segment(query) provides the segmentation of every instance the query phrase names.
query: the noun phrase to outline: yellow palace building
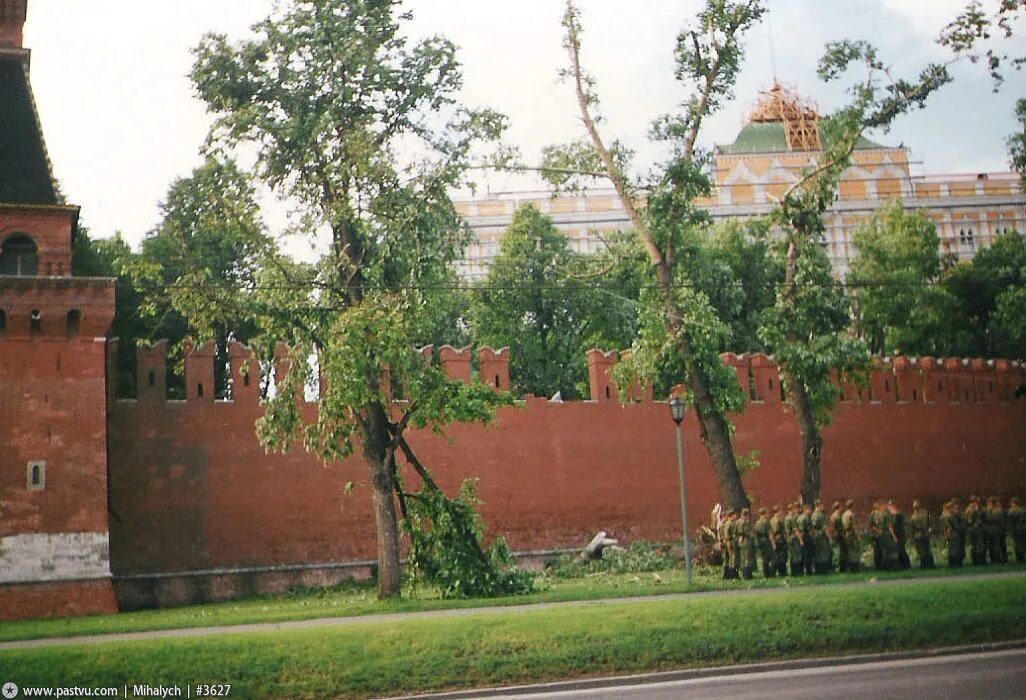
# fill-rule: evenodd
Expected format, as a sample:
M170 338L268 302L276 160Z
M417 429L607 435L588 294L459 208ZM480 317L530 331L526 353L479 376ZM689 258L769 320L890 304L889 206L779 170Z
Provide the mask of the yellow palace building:
M887 147L863 138L856 147L852 164L842 176L836 202L826 217L825 249L837 274L843 277L857 252L852 241L856 228L888 200L901 199L907 208L924 209L936 224L943 251L967 260L1002 231L1026 229L1026 200L1018 174L1009 172L912 175L909 151L904 146ZM717 219L750 217L766 214L803 171L822 157L817 108L778 83L762 94L733 143L717 146L714 152L714 195L700 203ZM471 281L484 277L515 210L528 201L549 215L570 240L572 248L582 253L600 250L604 234L631 226L614 192L594 190L582 195L553 198L544 192L525 192L457 202L457 207L476 236L462 263L462 274Z

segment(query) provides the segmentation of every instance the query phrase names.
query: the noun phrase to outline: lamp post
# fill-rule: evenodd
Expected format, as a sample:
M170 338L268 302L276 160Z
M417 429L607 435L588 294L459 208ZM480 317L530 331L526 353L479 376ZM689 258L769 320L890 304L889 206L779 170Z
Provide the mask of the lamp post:
M685 413L685 400L679 396L673 396L669 402L671 416L676 425L678 466L681 496L681 508L683 535L684 555L686 566L688 586L692 585L692 563L687 525L686 502L686 490L684 469L683 452L682 424Z

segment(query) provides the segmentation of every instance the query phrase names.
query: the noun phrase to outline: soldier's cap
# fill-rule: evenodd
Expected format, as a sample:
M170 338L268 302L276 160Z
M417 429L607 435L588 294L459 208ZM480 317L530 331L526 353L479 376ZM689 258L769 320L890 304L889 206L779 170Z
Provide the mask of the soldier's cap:
M917 499L912 501L912 507L914 508L920 508L921 506L921 502Z
M855 504L853 500L854 499L848 499L846 502L846 507L849 508L853 508Z
M841 506L841 501L839 500L835 500L832 505L833 508L837 508Z
M1010 505L1019 505L1020 501L1021 500L1017 497L1011 497L1009 503L1010 501Z
M758 509L758 513L763 514L769 513L768 512L768 508L764 506Z
M750 509L748 508L742 508L741 513L743 515L751 514L750 513Z
M973 502L977 502L979 501L979 497L977 495L973 494L968 497L968 502L972 503Z

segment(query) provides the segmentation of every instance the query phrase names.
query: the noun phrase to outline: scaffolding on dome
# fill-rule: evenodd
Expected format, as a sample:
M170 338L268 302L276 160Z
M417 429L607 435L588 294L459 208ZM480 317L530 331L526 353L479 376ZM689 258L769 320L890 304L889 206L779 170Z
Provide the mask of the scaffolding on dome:
M782 122L785 128L786 142L789 150L798 151L813 151L822 149L819 131L819 112L815 103L804 99L794 90L785 87L776 81L770 90L762 91L756 104L748 116L747 122Z

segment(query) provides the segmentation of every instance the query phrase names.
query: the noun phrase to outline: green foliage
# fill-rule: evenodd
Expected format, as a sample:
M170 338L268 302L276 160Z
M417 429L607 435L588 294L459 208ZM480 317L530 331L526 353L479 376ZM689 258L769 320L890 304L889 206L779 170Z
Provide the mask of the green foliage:
M475 338L480 342L497 347L509 346L511 350L511 380L520 392L545 396L560 392L565 399L580 398L579 386L586 384L587 373L585 353L591 347L622 347L630 343L633 333L633 299L624 300L600 291L608 275L584 275L592 261L571 251L567 237L555 228L551 220L530 204L516 211L511 225L503 236L499 254L494 260L488 275L475 291L471 316Z
M875 355L909 355L934 354L946 347L954 331L951 321L955 312L956 298L940 283L946 264L940 253L940 240L933 222L921 211L907 211L899 200L882 207L876 214L857 229L853 239L860 253L852 262L847 281L854 290L856 302L856 328Z
M228 396L227 348L230 341L246 342L258 332L255 322L236 301L240 293L251 292L256 285L260 261L270 245L262 224L252 181L233 161L209 158L187 177L176 179L169 188L166 200L161 204L162 222L142 240L140 252L125 258L125 268L141 299L139 310L141 318L146 325L142 339L168 338L171 358L179 361L169 363L168 389L172 397L184 397L180 363L185 339L191 336L214 339L216 343L215 380L217 396Z
M1026 99L1021 98L1016 101L1015 116L1023 132L1009 136L1007 142L1010 164L1013 170L1020 174L1020 189L1026 189Z
M551 187L554 194L570 194L583 192L596 179L604 179L606 175L601 157L589 141L577 140L564 145L550 145L542 148L542 159L541 174ZM625 173L629 168L635 153L618 141L613 141L608 148L618 168Z
M681 104L678 114L664 116L653 122L651 131L653 138L675 142L680 146L679 156L691 161L696 137L704 120L716 112L733 97L733 91L741 66L744 50L743 39L747 31L757 25L768 8L760 1L707 0L704 7L695 17L690 26L678 34L674 55L677 80L690 87L696 87Z
M136 391L136 345L138 340L149 337L150 324L140 311L144 301L134 283L131 271L134 265L135 255L119 233L110 238L92 240L85 226L80 225L74 241L73 256L73 274L77 276L115 277L115 316L108 336L120 340L117 347L115 384L116 394L119 398L134 398Z
M1025 0L1000 0L995 9L988 13L979 0L971 0L955 19L946 26L936 41L951 50L956 56L967 57L973 64L982 62L986 67L993 81L996 92L1004 81L1005 66L1010 63L1018 71L1026 61L1026 57L1009 55L1000 51L995 44L987 45L994 38L1009 40L1014 36L1014 25L1026 8Z
M834 381L836 372L856 372L868 365L869 355L865 344L847 332L850 318L848 300L841 284L833 276L828 258L818 243L795 239L794 288L782 287L778 294L778 302L766 316L762 334L766 348L786 369L781 378L786 392L793 393L792 383L800 381L808 397L814 420L820 426L829 424L834 406L840 397L840 388Z
M417 493L406 493L408 513L403 526L411 541L410 564L414 575L440 588L443 598L462 597L488 597L531 593L534 589L534 575L530 572L514 568L510 549L503 538L499 537L485 550L483 546L484 529L482 519L475 510L479 502L475 493L475 480L464 480L458 496L450 498L436 487L427 484Z
M643 541L636 541L624 548L606 548L601 559L582 562L577 554L560 554L548 558L545 563L545 572L554 579L570 579L597 573L620 574L665 571L680 566L681 558L672 545L659 545Z
M990 357L1001 356L1016 358L1026 354L1026 337L1022 333L1021 320L1016 318L1019 301L1026 286L1026 237L1016 231L998 234L991 245L980 250L972 260L959 263L946 276L944 284L957 301L957 324L962 332L954 339L958 343L949 354Z

